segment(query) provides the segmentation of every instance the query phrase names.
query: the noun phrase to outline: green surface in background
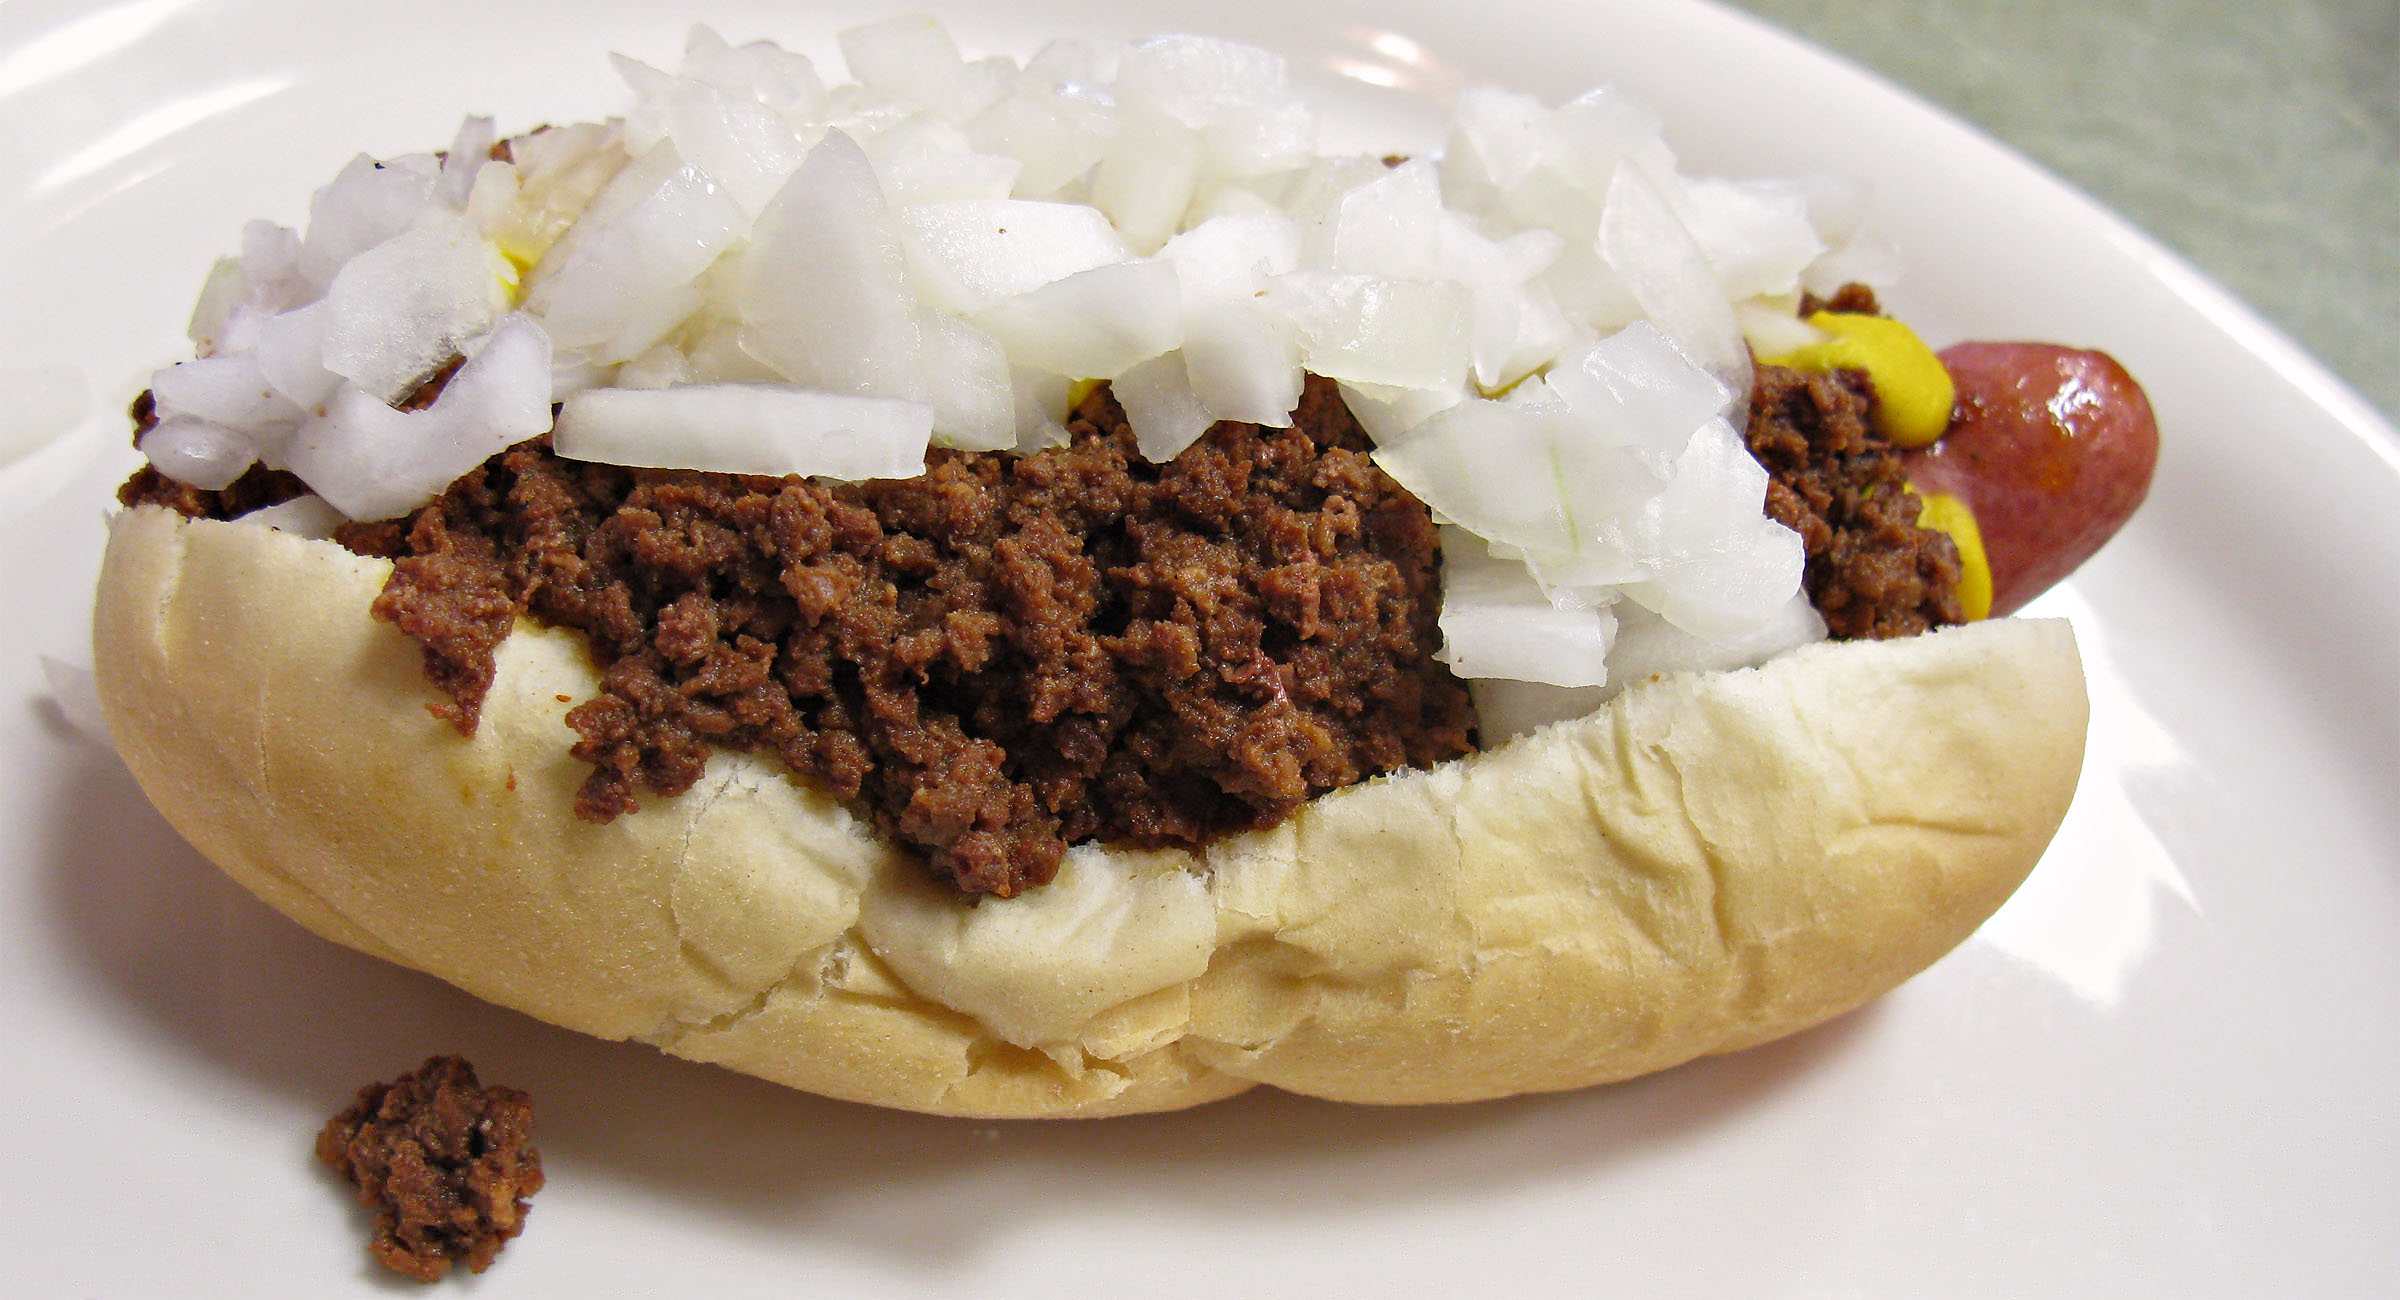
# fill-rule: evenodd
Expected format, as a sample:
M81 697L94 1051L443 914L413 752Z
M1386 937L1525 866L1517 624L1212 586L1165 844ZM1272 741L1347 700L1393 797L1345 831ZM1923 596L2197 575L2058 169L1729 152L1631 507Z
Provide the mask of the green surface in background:
M2016 147L2158 237L2271 319L2395 421L2400 421L2400 0L1769 0L1731 2L1887 76Z

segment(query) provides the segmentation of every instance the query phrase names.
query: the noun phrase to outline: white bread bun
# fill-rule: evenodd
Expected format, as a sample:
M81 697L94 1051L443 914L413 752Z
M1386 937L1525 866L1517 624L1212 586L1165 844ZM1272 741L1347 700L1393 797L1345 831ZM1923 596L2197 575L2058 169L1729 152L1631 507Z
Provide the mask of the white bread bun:
M260 897L320 934L567 1028L630 1039L823 1094L931 1112L984 1116L1102 1115L1186 1107L1263 1083L1329 1098L1396 1103L1469 1099L1606 1082L1768 1040L1835 1016L1891 988L1961 942L2023 880L2064 815L2080 768L2087 705L2072 634L2063 622L2002 620L1900 641L1812 646L1757 669L1636 685L1596 713L1427 772L1386 777L1321 797L1281 826L1189 853L1074 850L1056 883L1009 901L961 902L830 799L764 758L718 755L700 787L603 826L577 820L566 711L596 688L591 663L574 635L524 625L503 645L480 729L469 739L433 716L416 646L368 613L388 564L251 523L192 522L148 506L116 520L98 592L97 682L118 747L152 800L193 845Z

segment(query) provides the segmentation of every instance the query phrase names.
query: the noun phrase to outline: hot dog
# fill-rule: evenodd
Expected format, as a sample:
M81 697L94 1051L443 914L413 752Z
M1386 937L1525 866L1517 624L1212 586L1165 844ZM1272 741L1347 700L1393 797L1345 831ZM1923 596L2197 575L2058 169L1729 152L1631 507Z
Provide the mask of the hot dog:
M1954 345L1939 355L1957 387L1957 410L1943 438L1906 456L1910 478L1925 489L1955 494L1974 510L1991 568L1992 616L2006 616L2071 573L2123 525L2145 497L2158 455L2158 429L2145 394L2119 364L2104 353L2045 344L1980 342Z
M188 515L277 494L207 441L216 425L171 412L143 441L154 462L206 467L203 509L133 508L114 527L94 631L100 691L128 763L166 814L211 860L311 929L542 1017L841 1096L954 1114L1109 1114L1189 1105L1260 1083L1366 1102L1453 1100L1600 1082L1786 1034L1875 996L1960 942L2033 865L2072 793L2085 709L2071 635L2058 623L1999 621L1868 644L1733 636L1792 604L1802 547L1752 505L1739 547L1692 535L1691 494L1758 482L1723 414L1750 362L1738 335L1625 330L1589 347L1560 331L1546 363L1521 358L1536 312L1461 344L1458 390L1432 396L1396 358L1450 355L1405 330L1372 347L1344 304L1463 300L1360 270L1282 272L1259 293L1281 316L1191 316L1180 353L1126 321L1045 334L1032 326L1103 273L1138 300L1172 251L1018 285L951 262L938 310L860 321L922 359L979 329L1041 359L1078 347L1126 407L1112 455L1208 453L1235 479L1261 420L1192 421L1188 406L1257 398L1208 368L1295 329L1313 370L1348 369L1341 400L1378 440L1374 461L1472 535L1443 545L1445 655L1463 670L1505 628L1535 628L1624 689L1604 705L1471 756L1344 786L1229 836L1067 847L1048 871L969 898L974 874L931 879L917 850L873 831L982 825L943 810L938 759L887 816L845 806L801 764L720 748L690 758L688 793L599 821L571 813L592 769L568 754L582 701L622 700L630 738L696 699L724 733L775 722L711 695L714 670L622 683L622 666L648 655L701 665L728 646L852 711L974 710L794 666L791 614L750 606L736 623L638 583L600 590L604 617L683 645L662 651L539 626L508 591L481 607L492 654L473 665L474 713L441 704L408 642L373 616L400 567L284 528ZM400 426L356 375L259 458L284 464L364 525L403 501L384 537L429 535L533 482L539 442L491 454L471 438L539 416L505 382L521 359L691 381L700 364L840 372L864 406L742 379L669 400L568 397L557 437L602 428L622 409L672 423L701 395L721 410L908 419L857 342L834 354L784 300L737 288L659 344L614 282L573 279L600 236L531 260L528 318L478 305L472 230L438 211L389 239L468 286L449 307L489 331L438 385L383 363L385 392L429 401L417 424L485 457L431 507L357 468L356 430ZM828 132L778 195L763 183L743 267L754 274L830 228L892 267L927 255L892 232L858 146ZM747 466L706 480L772 496L601 552L555 547L530 564L468 546L411 579L438 585L486 561L540 584L650 548L665 565L802 507L857 522L855 501ZM1559 486L1578 510L1623 497L1625 523L1583 532L1489 494L1470 455L1496 438L1609 460L1621 481ZM1342 203L1363 192L1359 239L1432 177L1407 167L1342 174L1326 258L1398 256L1343 243ZM1632 374L1670 374L1668 442L1562 443L1647 400L1610 387ZM620 172L653 189L591 204L603 218L641 209L644 192L704 206L711 191L665 158ZM1339 598L1285 563L1271 582L1295 640ZM1255 654L1237 666L1242 687L1284 709L1311 684ZM1101 599L1090 613L1102 641L1177 663L1171 628L1137 639ZM1675 219L1640 178L1608 183L1633 222ZM1090 190L1127 230L1140 223L1102 161ZM919 387L955 442L980 408ZM735 313L743 357L712 351L712 310ZM834 294L853 265L788 263ZM835 591L795 568L780 584L793 602ZM1740 602L1691 575L1705 571L1759 587ZM606 506L664 520L657 494ZM882 549L903 570L925 547L902 539ZM1243 592L1178 596L1243 612ZM1644 670L1606 645L1619 621ZM1188 249L1191 284L1225 272ZM1103 437L1084 417L1066 454ZM1154 749L1207 745L1143 731ZM1022 207L1010 219L1086 222ZM1692 671L1764 658L1754 671Z

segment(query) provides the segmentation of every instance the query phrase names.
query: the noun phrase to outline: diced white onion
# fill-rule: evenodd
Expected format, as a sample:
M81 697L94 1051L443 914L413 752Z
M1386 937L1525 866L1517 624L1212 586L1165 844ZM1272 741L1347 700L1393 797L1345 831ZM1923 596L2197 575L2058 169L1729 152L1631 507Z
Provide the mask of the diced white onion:
M1715 671L1754 666L1792 648L1826 639L1827 627L1804 593L1794 592L1763 624L1725 640L1700 637L1631 602L1620 603L1617 639L1609 657L1609 671L1618 685L1630 685L1654 676L1687 671Z
M1217 419L1242 421L1273 427L1288 427L1301 395L1305 377L1295 333L1288 320L1247 301L1238 300L1186 309L1185 336L1180 355L1188 386L1199 404Z
M971 312L1086 270L1126 260L1130 251L1101 212L1085 205L1004 199L919 203L898 210L907 235L912 264L921 274L914 280L930 304L953 313Z
M983 153L1015 159L1021 167L1015 179L1015 191L1020 197L1049 198L1090 171L1099 162L1116 130L1114 114L1085 97L1045 86L1022 84L965 125L972 146Z
M1231 176L1253 176L1295 168L1308 162L1315 151L1316 121L1313 111L1292 94L1285 60L1267 51L1227 40L1173 34L1145 40L1124 53L1114 83L1120 101L1138 101L1156 107L1186 127L1202 133L1212 169Z
M551 389L554 401L568 394L592 388L609 386L622 367L596 362L584 353L561 350L553 353L550 375Z
M499 249L520 265L544 265L556 241L586 214L606 219L597 198L628 163L619 124L586 124L545 128L511 140L513 163L490 162L478 171L466 205L467 213Z
M1537 164L1537 131L1549 113L1534 96L1490 87L1471 87L1461 93L1455 104L1440 165L1445 190L1464 205L1490 206L1502 192L1515 185Z
M272 313L297 304L310 294L301 269L305 244L300 232L265 220L253 220L244 225L241 237L240 263L250 302Z
M1175 266L1184 301L1188 304L1232 301L1254 297L1270 277L1298 270L1302 256L1302 233L1298 222L1280 211L1212 217L1175 236L1162 247L1158 256Z
M1611 687L1558 687L1542 683L1496 678L1475 678L1466 682L1477 713L1479 744L1488 749L1551 724L1587 716L1617 692Z
M402 413L350 384L337 391L323 413L305 421L281 454L282 463L349 519L372 520L396 517L432 499L456 479L513 444L549 430L551 423L551 344L541 328L521 313L501 318L476 355L463 364L429 408Z
M247 435L194 416L176 416L163 419L140 439L140 449L151 464L164 476L203 490L220 490L233 484L256 459L256 450Z
M1534 146L1540 165L1524 179L1529 182L1545 174L1588 197L1608 196L1620 172L1630 167L1653 176L1672 176L1675 163L1661 136L1661 123L1654 113L1614 87L1601 86L1576 97L1545 116L1536 124Z
M238 258L220 258L211 268L187 325L187 337L194 343L199 356L206 357L218 351L238 310L244 307L249 288L248 278Z
M1445 211L1434 166L1421 160L1411 160L1343 193L1311 233L1306 251L1310 263L1330 270L1360 273L1390 279L1434 279L1443 277L1440 224Z
M441 164L436 192L441 201L453 209L464 209L478 172L487 161L496 140L495 121L490 116L470 116L463 121Z
M410 165L406 159L381 163L361 154L312 199L307 234L298 247L294 271L319 294L352 257L401 233L439 200L436 190L438 165ZM246 238L245 263L249 254Z
M324 299L325 313L319 345L325 368L385 401L396 399L459 350L467 339L481 335L507 304L514 273L471 220L459 213L433 208L407 230L351 258L336 275Z
M827 133L759 219L744 264L746 277L738 293L742 347L791 382L832 392L911 399L921 391L923 346L918 303L910 288L902 232L881 192L864 151L847 134Z
M1736 319L1751 350L1758 356L1773 357L1784 356L1822 341L1824 333L1794 315L1789 306L1753 299L1735 305Z
M1003 200L1013 195L1024 164L1011 156L966 152L963 135L948 124L918 117L873 137L868 153L887 199L896 206L967 200Z
M1445 640L1439 657L1462 676L1541 682L1562 687L1601 686L1608 681L1607 661L1616 627L1615 615L1606 604L1595 607L1556 602L1537 584L1521 562L1494 556L1481 538L1453 525L1442 530L1443 594L1440 624Z
M1125 46L1115 42L1093 42L1071 38L1049 40L1025 63L1021 77L1024 85L1090 97L1116 80Z
M1064 423L1074 382L1062 375L1024 369L1012 370L1012 389L1017 426L1015 449L1021 455L1032 455L1048 447L1068 445L1070 440Z
M1692 363L1656 326L1641 321L1558 362L1546 377L1549 387L1585 418L1607 422L1613 439L1652 457L1671 458L1681 454L1694 432L1723 408L1728 396L1722 384Z
M1177 34L1156 36L1138 43L1122 55L1115 80L1120 95L1140 97L1192 127L1205 127L1243 110L1275 105L1290 98L1288 68L1282 57L1260 48L1211 37Z
M266 319L255 329L255 343L251 352L265 381L293 407L306 412L321 406L341 383L341 377L326 367L323 352L324 331L331 311L325 299Z
M631 60L620 60L620 66L654 77L626 124L626 144L639 154L663 140L672 144L684 161L722 187L748 215L761 212L806 155L791 124L781 113L746 94L736 94L697 78L665 75Z
M1426 503L1441 518L1458 524L1488 542L1546 554L1572 554L1577 548L1576 521L1569 516L1556 462L1558 412L1518 403L1471 401L1453 406L1379 446L1373 457L1386 472Z
M944 445L968 451L994 451L1012 448L1017 440L1016 400L1006 352L992 337L959 318L927 312L922 333L927 351L926 399L932 410L932 426L937 441Z
M1471 298L1470 343L1473 372L1480 386L1493 390L1521 374L1515 362L1528 340L1528 318L1536 311L1523 286L1558 254L1562 242L1543 231L1527 232L1507 246L1485 238L1454 213L1443 212L1436 220L1438 263L1445 278L1467 286ZM1557 335L1558 328L1536 328L1533 335Z
M1761 296L1790 294L1797 291L1802 271L1825 250L1810 220L1808 194L1798 183L1783 181L1738 181L1705 177L1688 183L1684 191L1683 219L1718 275L1721 296L1735 302Z
M1339 386L1345 404L1371 438L1379 444L1394 443L1431 418L1469 400L1470 395L1463 385L1432 389L1417 389L1343 381Z
M660 344L621 365L615 372L614 386L635 389L657 389L693 381L693 367L690 358L680 350L668 344Z
M1194 395L1181 354L1171 353L1139 363L1127 370L1112 383L1112 393L1122 406L1143 458L1155 463L1168 462L1208 430L1214 422L1208 408Z
M1607 206L1600 225L1599 247L1603 260L1625 282L1653 322L1723 384L1734 403L1746 401L1751 380L1748 348L1707 258L1658 186L1637 167L1620 167L1609 185Z
M721 324L700 334L685 353L689 363L689 375L677 382L706 383L747 382L774 382L782 380L780 374L753 356L741 346L739 325Z
M863 85L892 96L922 104L953 122L965 122L997 100L1005 88L1002 70L988 64L968 64L945 29L932 18L919 14L901 16L839 32L837 40L853 76Z
M1461 382L1469 370L1468 329L1471 301L1465 288L1447 280L1395 280L1363 274L1305 270L1272 278L1264 300L1291 320L1297 328L1307 369L1327 378L1414 388L1445 388Z
M1201 182L1206 144L1196 132L1162 113L1134 106L1121 110L1116 137L1091 175L1091 201L1123 234L1129 246L1146 253L1155 251L1175 233Z
M616 464L768 476L801 475L846 480L913 477L922 473L932 422L932 410L924 404L824 392L779 384L720 384L652 390L594 389L572 395L562 404L553 445L566 458Z
M706 24L695 24L688 33L680 74L756 100L794 120L806 120L822 116L827 104L826 87L807 56L784 50L764 40L733 47Z
M1178 284L1171 264L1147 258L1104 266L1072 275L974 313L972 319L1006 347L1019 364L1055 373L1090 378L1114 378L1135 364L1180 346L1183 331Z
M1710 640L1740 637L1772 616L1799 586L1804 555L1798 534L1760 514L1767 474L1743 448L1738 436L1720 422L1696 432L1664 488L1639 517L1636 532L1656 578L1626 585L1626 594L1686 631Z
M261 370L258 359L251 353L234 353L186 361L154 372L149 385L161 420L192 417L231 429L287 432L299 422L301 410L275 390Z
M526 303L561 349L581 350L600 363L630 359L658 342L701 301L693 283L750 225L739 204L707 175L683 162L671 144L662 143L617 175L594 201L594 211L572 227L532 279Z

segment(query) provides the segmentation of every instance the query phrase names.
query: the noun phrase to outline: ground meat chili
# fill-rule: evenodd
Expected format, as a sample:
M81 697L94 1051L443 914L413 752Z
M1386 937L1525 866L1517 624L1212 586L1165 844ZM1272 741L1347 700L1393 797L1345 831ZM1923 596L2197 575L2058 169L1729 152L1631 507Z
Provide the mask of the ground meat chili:
M1853 370L1814 374L1763 364L1756 367L1745 443L1770 474L1765 513L1800 534L1805 550L1803 586L1836 639L1895 638L1965 621L1957 594L1960 564L1956 543L1944 533L1917 527L1922 502L1907 485L1899 453L1867 424L1873 398L1863 376Z
M386 1268L423 1283L440 1279L459 1261L480 1274L522 1229L530 1198L545 1185L539 1155L532 1145L532 1100L516 1088L481 1086L472 1065L457 1056L438 1056L389 1084L371 1083L318 1134L316 1157L358 1188L360 1202L377 1212L369 1250Z
M1222 423L1168 466L1144 462L1105 385L1075 412L1070 445L1027 457L935 451L922 478L851 485L630 469L560 460L538 439L494 458L408 518L343 527L342 544L395 563L373 611L421 643L441 714L471 732L494 673L494 652L521 614L583 632L602 670L601 693L570 711L575 756L593 765L576 811L601 822L634 810L639 790L670 797L697 782L710 748L764 749L825 783L966 893L1008 896L1050 880L1067 844L1091 841L1180 846L1279 821L1312 796L1387 770L1431 765L1472 749L1475 721L1465 689L1438 661L1438 538L1425 507L1381 473L1333 384L1312 377L1291 430ZM1766 510L1804 538L1806 589L1836 637L1890 637L1959 621L1955 545L1921 528L1895 452L1865 424L1872 397L1859 375L1812 376L1759 366L1746 440L1771 477ZM299 484L259 469L222 493L200 493L143 470L119 498L219 518L296 494ZM441 374L411 397L430 402Z
M672 796L694 784L712 747L767 749L854 802L966 893L1007 896L1049 880L1068 843L1188 844L1281 820L1313 795L1400 767L1427 766L1471 750L1474 719L1465 689L1438 661L1438 538L1427 510L1368 460L1369 444L1328 381L1311 382L1291 430L1223 423L1167 466L1143 461L1114 398L1099 388L1075 413L1071 445L1027 457L935 451L920 478L846 485L570 463L531 443L496 458L408 519L344 528L344 544L396 562L375 611L424 644L446 717L469 729L492 676L493 651L519 613L585 632L602 670L602 693L569 712L577 757L594 764L577 811L602 821L633 810L641 790Z
M1839 370L1818 376L1764 363L1755 368L1745 443L1771 476L1765 513L1802 536L1805 556L1803 587L1837 639L1879 639L1910 635L1965 621L1958 595L1961 562L1955 542L1945 533L1917 527L1923 503L1908 485L1898 450L1871 428L1874 394L1863 372ZM1805 294L1797 312L1803 319L1822 311L1881 316L1882 309L1873 288L1852 281L1827 296Z

